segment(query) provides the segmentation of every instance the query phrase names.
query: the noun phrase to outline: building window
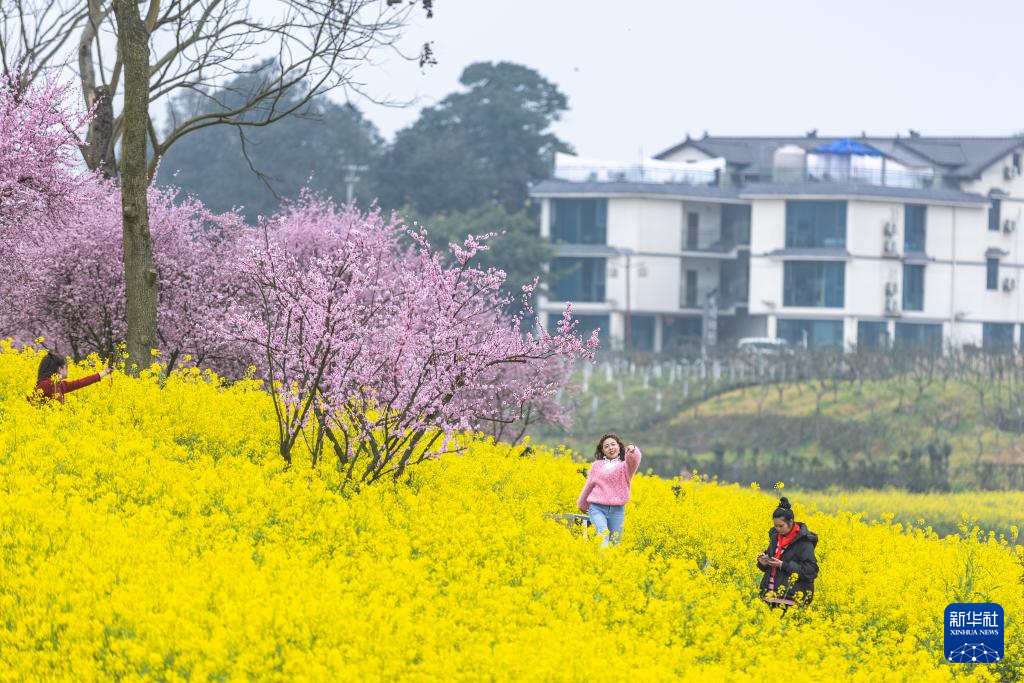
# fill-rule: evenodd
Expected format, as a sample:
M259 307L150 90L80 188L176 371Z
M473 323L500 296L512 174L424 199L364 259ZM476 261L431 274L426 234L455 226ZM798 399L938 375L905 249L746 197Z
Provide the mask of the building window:
M655 316L651 315L642 315L632 314L630 317L630 346L631 350L640 351L653 351L654 347L655 321Z
M910 323L903 323L897 322L895 326L895 342L897 346L906 347L914 347L937 352L942 350L942 324Z
M986 261L986 286L988 290L998 290L998 279L999 261L995 258L988 258Z
M695 212L686 212L686 230L684 240L683 250L697 250L699 247L699 213Z
M926 220L926 206L922 205L911 205L909 204L905 206L904 226L904 252L925 252Z
M683 279L683 284L680 294L680 308L696 308L698 305L698 271L693 269L688 269L686 262L681 262L681 268Z
M665 315L663 319L662 336L662 350L674 350L699 344L702 336L702 318L697 316L671 316Z
M859 349L884 349L889 347L890 342L887 323L878 321L858 321L858 327L857 344Z
M988 227L989 231L993 231L998 232L1000 229L1001 199L991 199L991 204L988 215L989 221Z
M728 244L737 243L743 245L750 245L751 205L729 204L723 204L721 209L722 231L722 239Z
M786 247L845 248L847 203L843 201L794 201L786 201Z
M923 310L924 293L924 265L903 265L903 309L911 311L919 311Z
M553 240L574 244L605 244L607 229L607 199L556 199L551 201L552 216L551 221L552 228L551 235Z
M1003 352L1011 350L1013 346L1013 323L983 323L983 335L982 344L984 349L988 351Z
M589 339L593 331L598 330L602 346L606 344L609 338L610 330L610 315L582 315L574 313L573 320L579 322L574 330L577 333L585 340ZM557 327L562 318L561 313L547 313L548 329L551 334L557 334Z
M784 339L794 345L805 346L809 349L836 348L843 348L843 320L814 320L780 319L777 322L777 337Z
M577 258L561 257L553 260L551 270L555 280L553 290L555 300L573 302L605 302L605 290L606 260L602 258Z
M844 302L845 262L793 261L784 263L784 289L783 306L843 308Z

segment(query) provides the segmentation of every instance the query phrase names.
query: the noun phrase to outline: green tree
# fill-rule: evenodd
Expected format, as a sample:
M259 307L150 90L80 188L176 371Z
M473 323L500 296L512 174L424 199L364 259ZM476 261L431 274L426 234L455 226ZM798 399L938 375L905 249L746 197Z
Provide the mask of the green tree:
M469 90L449 95L435 106L424 109L419 118L412 126L399 132L384 161L381 173L387 182L381 185L380 197L383 204L390 207L411 206L422 215L443 211L466 211L487 202L499 202L510 215L521 210L527 205L529 183L548 177L555 151L570 151L569 146L548 130L567 108L567 99L555 85L530 68L508 62L494 63L473 63L463 71L459 82Z
M177 186L198 197L212 210L225 211L240 205L248 221L254 222L258 215L269 215L279 207L282 199L295 198L303 187L308 187L346 201L350 166L355 166L354 199L365 206L376 198L374 169L378 166L383 141L374 125L355 108L319 96L294 114L279 121L272 127L238 127L216 126L200 130L179 141L167 154L161 168L160 182ZM253 84L251 76L241 76L211 97L185 93L171 102L169 115L172 120L182 112L193 112L204 105L211 110L215 102L222 108L232 107Z
M428 231L429 240L436 249L447 249L449 244L462 242L469 234L480 235L492 232L500 233L487 242L489 249L481 253L476 261L479 266L500 268L507 273L506 283L509 293L518 294L522 285L532 282L535 277L542 276L541 265L548 262L553 256L553 246L539 238L537 221L525 211L510 214L502 207L495 204L488 204L461 212L441 213L419 221Z

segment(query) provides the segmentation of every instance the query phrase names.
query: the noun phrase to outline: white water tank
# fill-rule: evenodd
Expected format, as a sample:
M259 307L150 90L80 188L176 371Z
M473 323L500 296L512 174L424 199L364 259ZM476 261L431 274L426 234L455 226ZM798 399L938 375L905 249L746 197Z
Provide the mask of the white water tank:
M796 145L789 144L777 148L773 155L773 181L778 182L799 182L805 179L806 165L806 150Z

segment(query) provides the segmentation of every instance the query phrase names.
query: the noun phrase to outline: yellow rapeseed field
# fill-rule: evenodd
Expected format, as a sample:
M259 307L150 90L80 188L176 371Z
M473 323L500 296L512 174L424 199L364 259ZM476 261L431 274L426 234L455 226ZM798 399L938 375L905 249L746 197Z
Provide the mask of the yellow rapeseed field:
M866 524L848 514L811 513L795 499L797 518L818 534L821 572L813 605L783 618L757 602L754 557L765 545L774 500L760 491L695 482L676 483L641 475L634 483L623 545L603 550L542 515L571 509L584 479L569 456L538 447L529 458L482 440L467 440L467 453L416 467L408 481L376 485L356 495L339 495L339 477L329 462L315 472L301 461L289 471L275 454L272 406L255 383L226 386L198 371L132 380L120 374L68 396L66 407L33 408L24 398L34 378L38 352L0 348L0 680L79 680L619 681L703 680L942 681L956 678L1011 681L1022 677L1024 595L1018 552L995 539L968 541L885 524ZM997 665L954 665L943 661L943 608L952 601L998 601L1006 612L1006 657Z

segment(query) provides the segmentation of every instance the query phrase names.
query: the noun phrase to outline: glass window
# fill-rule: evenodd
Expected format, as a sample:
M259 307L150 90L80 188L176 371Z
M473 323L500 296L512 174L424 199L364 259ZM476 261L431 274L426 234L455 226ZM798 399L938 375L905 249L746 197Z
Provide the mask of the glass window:
M925 252L926 224L926 206L922 205L913 205L909 204L905 205L904 228L904 252Z
M845 262L794 261L784 263L784 306L830 307L843 308L844 302Z
M785 339L793 345L805 346L810 349L833 348L843 348L843 320L816 320L778 319L777 324L777 337Z
M631 314L630 319L630 331L631 335L630 342L632 350L641 351L653 351L654 345L655 317L651 315L643 315Z
M982 345L985 350L994 351L998 352L1011 350L1013 346L1013 323L983 323L983 336Z
M999 261L995 258L988 258L986 261L986 286L988 290L994 290L998 289L998 273Z
M664 316L662 331L662 345L665 350L675 349L700 342L702 334L702 318L695 316Z
M859 349L883 349L889 347L890 342L887 323L882 321L858 321L858 327L857 344Z
M988 227L989 231L1000 231L1001 200L997 199L991 199L991 204L988 215L989 221L989 225Z
M843 201L803 201L795 200L786 202L786 247L818 247L845 248L847 203Z
M551 270L554 281L552 289L555 300L573 302L605 302L605 286L606 260L602 258L577 258L561 257L553 260Z
M895 326L895 343L900 346L909 347L921 347L933 351L942 351L942 324L914 323L903 323L897 322Z
M591 333L595 330L599 330L599 338L604 348L609 338L610 324L610 315L580 315L573 313L573 320L578 321L578 324L574 330L577 333L585 340L589 339ZM562 317L560 313L548 313L547 318L549 332L553 334L557 333L557 326Z
M746 245L750 245L751 206L738 204L722 204L722 237L725 242Z
M552 228L551 233L553 240L574 244L605 244L607 228L607 199L557 199L551 201L552 216L551 221Z
M924 292L924 265L903 265L903 310L918 311L923 310Z

